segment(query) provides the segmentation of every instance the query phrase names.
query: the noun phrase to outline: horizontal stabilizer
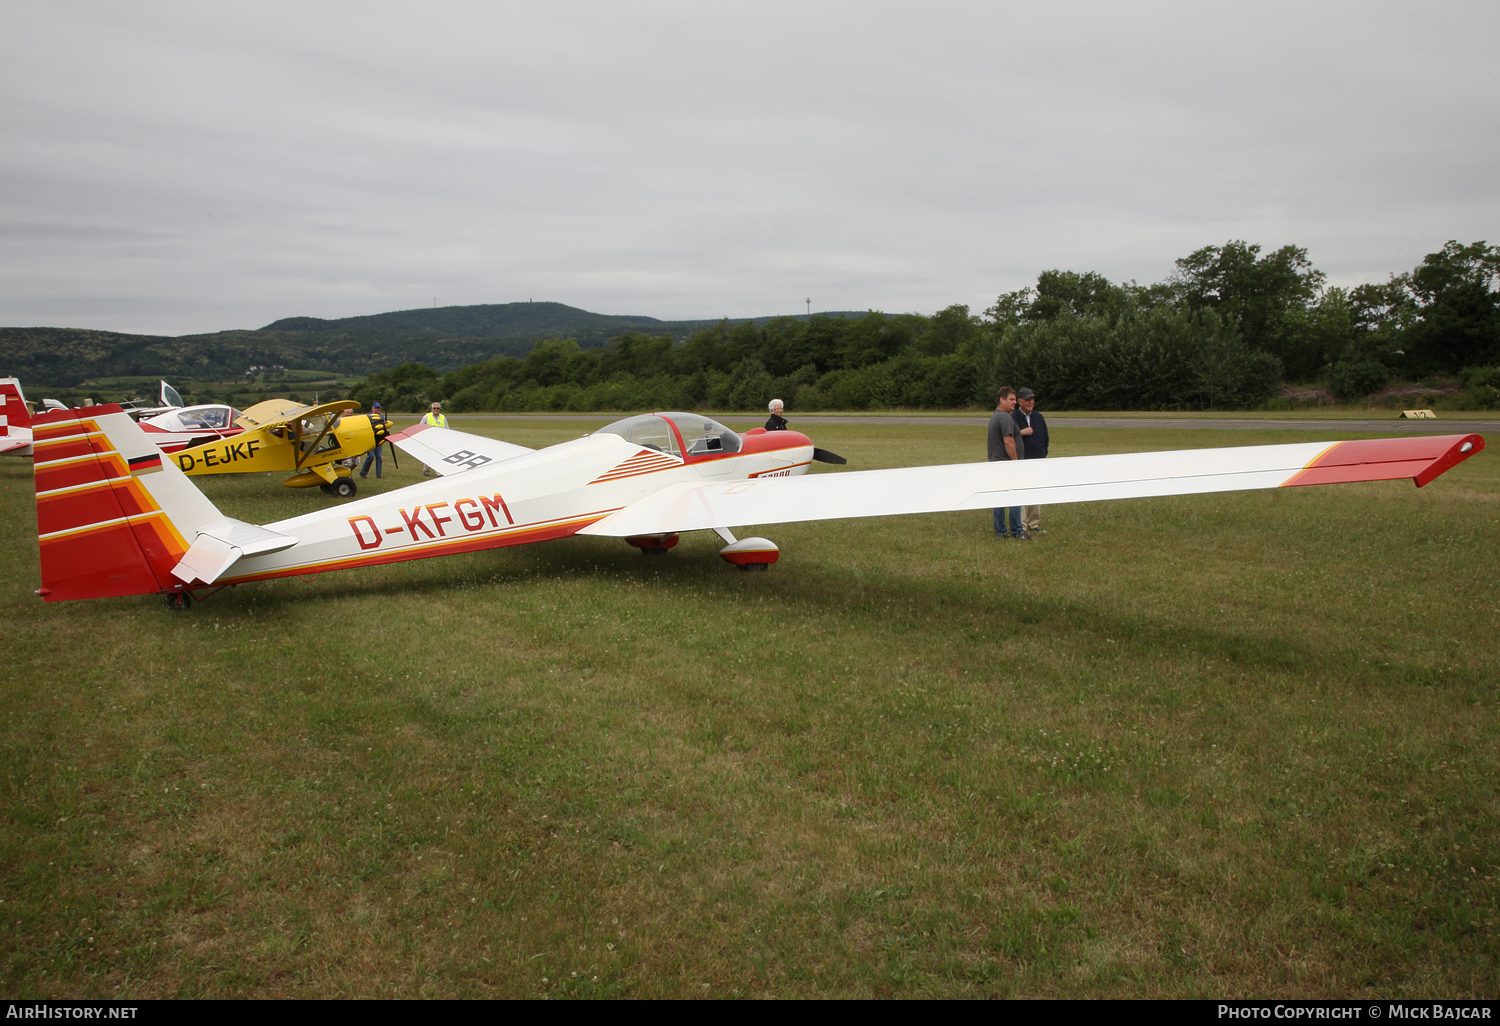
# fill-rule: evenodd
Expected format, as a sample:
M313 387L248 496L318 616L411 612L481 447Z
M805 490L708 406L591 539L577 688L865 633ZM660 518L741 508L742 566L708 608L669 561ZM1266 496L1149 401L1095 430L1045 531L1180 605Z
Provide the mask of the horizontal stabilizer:
M174 576L188 584L200 581L205 584L210 584L226 571L240 556L240 551L233 546L207 535L199 535L172 571Z
M205 584L213 583L241 558L278 552L297 544L296 538L236 520L226 520L201 529L196 539L172 571L174 576L188 584L200 581Z
M420 422L412 427L389 437L391 443L443 476L450 476L524 455L535 451L525 447L452 429L432 426Z

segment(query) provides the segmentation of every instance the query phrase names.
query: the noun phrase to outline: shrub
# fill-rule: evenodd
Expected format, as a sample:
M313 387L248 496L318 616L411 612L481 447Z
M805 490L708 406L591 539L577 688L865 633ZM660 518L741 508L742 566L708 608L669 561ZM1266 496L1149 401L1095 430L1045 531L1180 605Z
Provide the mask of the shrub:
M1168 409L1247 408L1261 405L1278 390L1281 362L1269 353L1247 348L1234 328L1209 309L1195 313L1164 307L1120 314L1113 322L1104 317L1079 317L1065 313L1052 320L1009 326L991 352L976 362L976 391L991 404L998 384L1032 387L1051 409Z
M1500 409L1500 366L1468 367L1463 372L1461 376L1467 391L1463 408L1471 409Z
M1383 364L1373 360L1342 362L1333 367L1328 376L1328 390L1339 400L1345 402L1357 402L1385 386L1389 380L1389 372Z

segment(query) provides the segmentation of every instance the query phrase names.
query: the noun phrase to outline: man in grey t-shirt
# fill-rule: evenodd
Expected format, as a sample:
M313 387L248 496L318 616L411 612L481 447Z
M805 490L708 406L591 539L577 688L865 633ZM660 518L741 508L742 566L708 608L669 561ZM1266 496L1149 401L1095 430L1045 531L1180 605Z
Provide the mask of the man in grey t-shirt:
M1007 385L1000 389L997 400L997 408L989 423L987 433L988 460L993 461L1006 461L1025 459L1024 441L1019 433L1019 429L1011 415L1017 404L1016 391ZM994 508L993 514L995 534L999 537L1011 537L1030 540L1022 522L1022 507Z

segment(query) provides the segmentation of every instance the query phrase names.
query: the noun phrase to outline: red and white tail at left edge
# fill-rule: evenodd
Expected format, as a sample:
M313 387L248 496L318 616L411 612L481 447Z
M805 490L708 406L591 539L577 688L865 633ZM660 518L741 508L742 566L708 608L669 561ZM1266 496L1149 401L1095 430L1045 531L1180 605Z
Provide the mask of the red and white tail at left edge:
M13 377L0 378L0 453L22 456L32 455L32 422L18 379Z

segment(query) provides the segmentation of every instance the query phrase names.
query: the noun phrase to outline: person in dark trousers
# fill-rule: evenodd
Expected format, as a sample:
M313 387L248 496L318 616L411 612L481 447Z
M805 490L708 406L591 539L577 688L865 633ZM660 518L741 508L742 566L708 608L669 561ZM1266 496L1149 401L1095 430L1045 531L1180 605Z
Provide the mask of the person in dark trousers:
M1044 415L1035 411L1036 395L1030 388L1021 388L1017 394L1017 409L1011 414L1020 430L1025 449L1025 459L1045 459L1048 451L1048 429ZM1045 534L1039 523L1039 505L1023 506L1023 525L1028 534Z
M377 479L382 478L383 470L382 445L378 444L366 454L359 476L362 480L366 478L373 462ZM386 423L380 402L373 402L371 408L372 427ZM377 428L376 433L377 437L381 434Z
M787 430L788 422L782 415L784 406L782 399L773 399L768 406L770 416L765 425L765 431Z
M1024 459L1026 455L1025 443L1012 416L1017 404L1016 390L1007 386L999 390L996 412L989 421L987 432L987 448L989 461L1007 461ZM994 508L993 514L996 537L1009 537L1030 540L1022 522L1022 507Z

